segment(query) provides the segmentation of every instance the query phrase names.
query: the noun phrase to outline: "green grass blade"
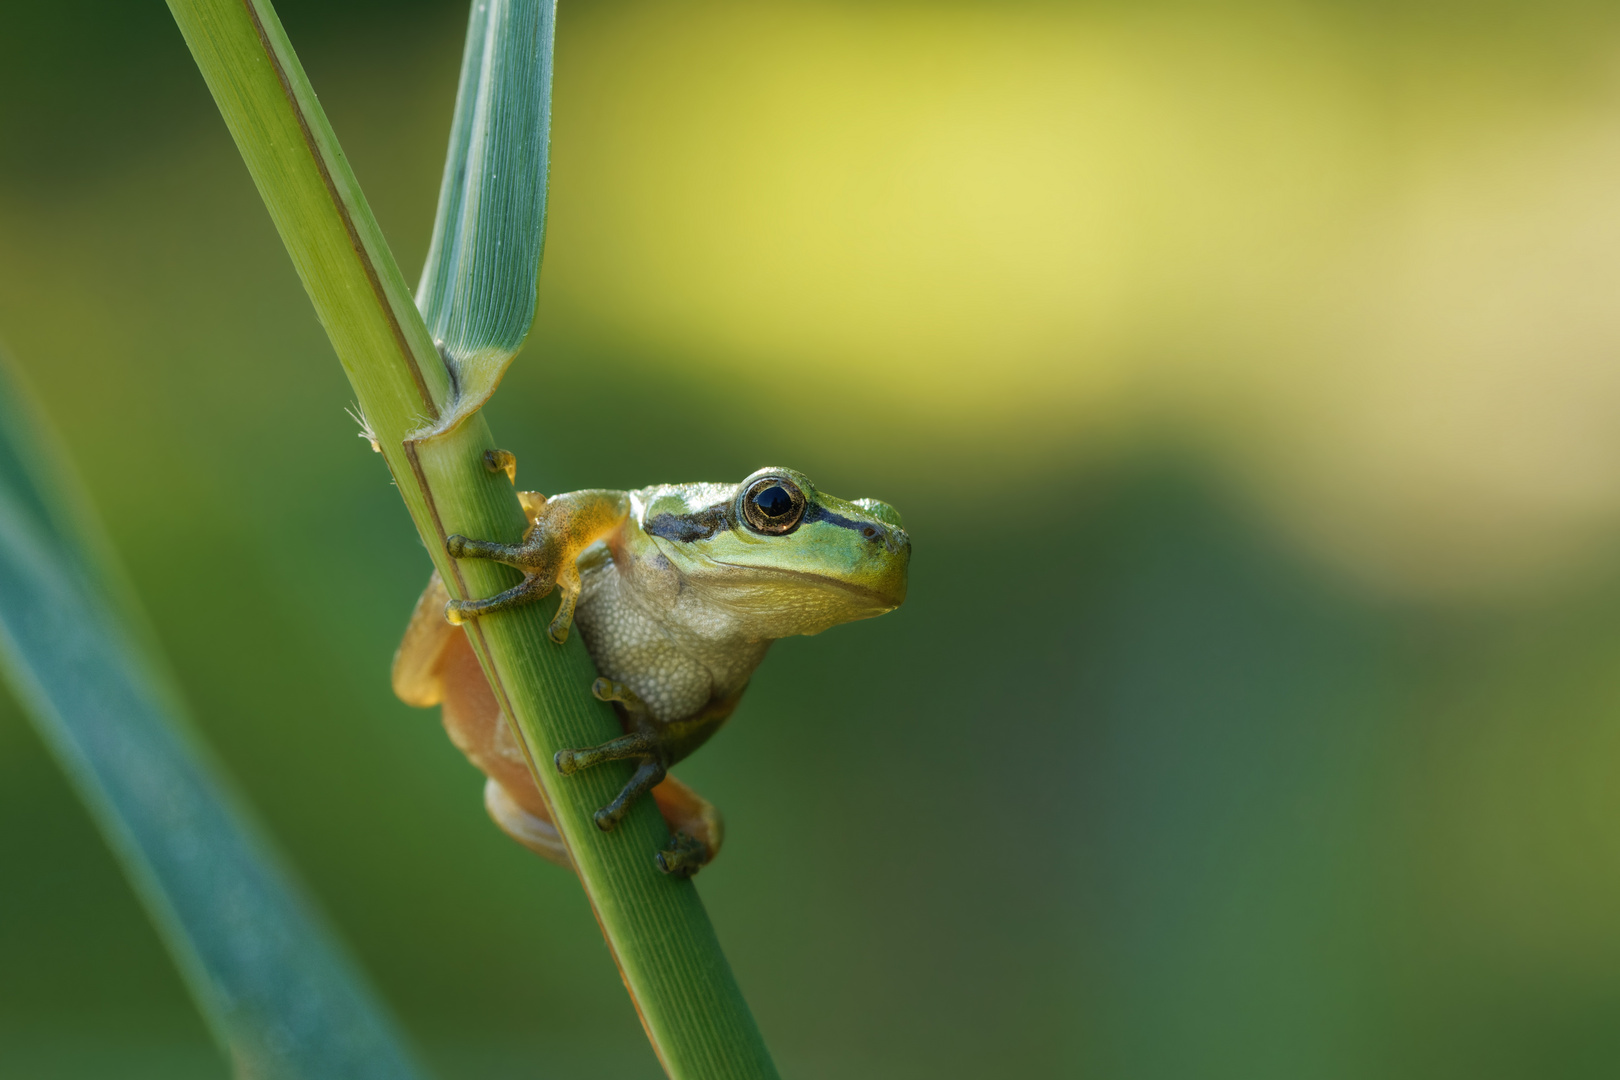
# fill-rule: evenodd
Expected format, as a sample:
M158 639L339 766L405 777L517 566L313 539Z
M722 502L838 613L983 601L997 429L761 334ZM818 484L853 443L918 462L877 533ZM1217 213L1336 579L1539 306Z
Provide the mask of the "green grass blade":
M534 315L545 225L555 0L473 0L460 82L433 236L416 299L434 339L457 366L461 393L486 397L528 334Z
M449 533L516 542L528 526L511 484L484 466L485 451L498 447L483 417L455 387L269 0L168 0L172 11L337 353L429 555L454 597L488 597L518 581L517 571L486 561L448 559L444 540ZM628 778L632 764L618 763L564 779L549 766L557 749L602 742L621 733L614 711L588 694L594 671L577 633L559 648L545 634L554 600L472 620L466 630L498 700L520 738L646 1032L665 1070L677 1080L770 1080L777 1073L692 882L659 875L652 858L669 834L652 800L642 798L613 833L600 833L590 817Z
M117 571L100 555L107 550L84 509L86 502L60 463L60 453L13 371L0 357L0 671L83 800L157 926L212 1030L240 1075L269 1080L360 1078L403 1080L422 1075L395 1029L337 943L315 916L177 714L176 694L131 617Z

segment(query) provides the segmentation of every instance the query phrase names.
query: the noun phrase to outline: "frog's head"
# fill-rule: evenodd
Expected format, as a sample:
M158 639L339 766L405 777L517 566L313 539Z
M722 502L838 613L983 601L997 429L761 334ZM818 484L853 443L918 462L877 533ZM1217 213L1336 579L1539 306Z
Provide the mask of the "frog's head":
M816 633L839 623L876 616L900 606L906 595L910 542L895 508L870 498L849 502L819 492L807 476L790 469L773 467L757 470L734 488L712 485L656 489L642 508L643 529L680 571L689 586L705 590L705 598L728 608L763 638Z

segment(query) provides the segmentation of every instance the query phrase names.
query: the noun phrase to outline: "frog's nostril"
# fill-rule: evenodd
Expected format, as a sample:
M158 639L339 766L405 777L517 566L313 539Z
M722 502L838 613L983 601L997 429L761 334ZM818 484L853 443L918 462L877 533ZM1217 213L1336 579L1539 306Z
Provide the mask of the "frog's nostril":
M876 538L878 534L878 530L873 525L867 525L862 530L864 537L870 540Z

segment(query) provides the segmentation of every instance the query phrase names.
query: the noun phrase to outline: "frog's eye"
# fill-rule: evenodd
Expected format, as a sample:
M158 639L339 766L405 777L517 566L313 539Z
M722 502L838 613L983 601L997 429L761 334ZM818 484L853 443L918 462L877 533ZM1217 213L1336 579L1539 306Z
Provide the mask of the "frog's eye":
M767 535L781 535L794 531L803 517L806 501L803 491L792 481L782 477L767 476L756 480L744 491L740 501L741 515L750 530Z

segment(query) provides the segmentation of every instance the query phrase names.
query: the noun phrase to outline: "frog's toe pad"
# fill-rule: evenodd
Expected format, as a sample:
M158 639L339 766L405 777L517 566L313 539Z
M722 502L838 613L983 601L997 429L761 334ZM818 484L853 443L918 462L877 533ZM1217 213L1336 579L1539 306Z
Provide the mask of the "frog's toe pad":
M672 837L669 845L656 855L656 862L661 872L679 877L691 877L712 859L712 855L707 846L684 831L677 831Z
M486 810L497 825L510 837L536 853L561 866L571 867L571 861L566 848L554 824L529 812L519 805L495 779L488 778L483 791Z

